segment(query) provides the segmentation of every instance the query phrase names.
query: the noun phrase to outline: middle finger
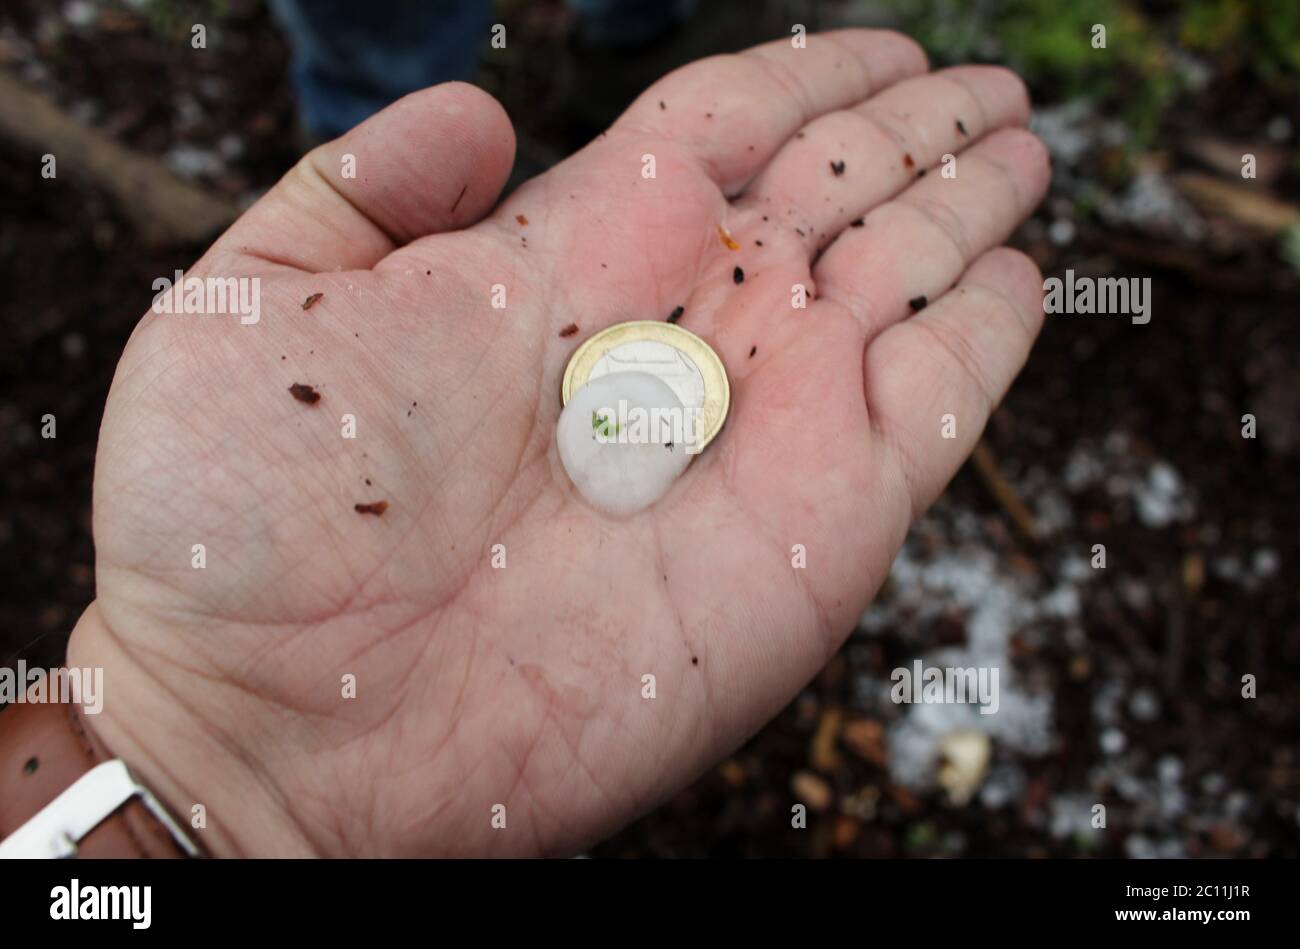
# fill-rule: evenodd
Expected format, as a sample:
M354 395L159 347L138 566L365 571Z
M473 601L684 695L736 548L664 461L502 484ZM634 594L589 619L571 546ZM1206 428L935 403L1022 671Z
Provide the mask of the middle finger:
M852 108L828 113L810 122L783 146L735 205L765 216L767 224L779 231L764 241L782 247L791 239L803 245L810 256L858 217L899 192L949 154L953 154L996 129L1028 122L1030 104L1023 82L1011 71L993 66L962 66L903 81Z

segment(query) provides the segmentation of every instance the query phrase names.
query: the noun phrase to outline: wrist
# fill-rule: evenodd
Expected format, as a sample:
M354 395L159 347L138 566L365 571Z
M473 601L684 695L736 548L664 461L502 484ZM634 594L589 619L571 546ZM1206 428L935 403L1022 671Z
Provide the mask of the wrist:
M92 603L75 626L68 648L68 666L103 670L103 695L98 713L81 715L87 731L114 757L121 758L143 784L174 814L184 829L214 857L314 855L315 849L296 826L285 799L241 742L253 729L242 729L233 704L230 717L216 724L197 710L204 706L199 695L188 685L182 690L166 677L166 663L156 658L147 665L134 659L124 639L109 628L97 603Z

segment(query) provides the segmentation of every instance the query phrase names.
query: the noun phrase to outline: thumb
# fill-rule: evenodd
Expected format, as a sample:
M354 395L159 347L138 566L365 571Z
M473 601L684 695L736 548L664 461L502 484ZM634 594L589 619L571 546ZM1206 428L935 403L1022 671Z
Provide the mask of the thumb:
M402 98L342 136L311 151L216 242L203 263L206 268L248 269L251 261L279 264L313 272L368 268L400 246L420 236L467 227L482 218L494 206L513 164L515 143L513 129L504 109L491 95L469 84L452 82L425 89Z

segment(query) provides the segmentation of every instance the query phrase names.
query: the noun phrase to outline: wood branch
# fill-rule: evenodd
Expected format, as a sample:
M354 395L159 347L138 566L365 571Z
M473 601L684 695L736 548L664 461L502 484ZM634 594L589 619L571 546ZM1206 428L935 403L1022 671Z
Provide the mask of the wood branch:
M1219 174L1241 180L1242 157L1249 153L1256 158L1256 184L1270 187L1284 174L1290 161L1289 150L1282 146L1262 141L1229 141L1213 135L1191 135L1183 144L1189 154Z
M1203 212L1223 215L1244 226L1275 236L1290 227L1300 225L1300 208L1271 195L1266 188L1225 181L1199 172L1186 172L1173 177L1177 189Z
M0 73L0 135L39 155L55 155L57 174L67 173L109 194L146 244L202 243L223 230L239 215L235 205L175 176L160 160L133 152L109 137L68 117L52 100L9 75ZM33 166L33 175L40 174L39 166Z
M992 453L982 439L976 446L971 457L976 472L988 491L1009 516L1017 532L1025 540L1032 544L1039 540L1040 532L1035 517L1010 483L1002 474Z
M1296 274L1279 263L1248 260L1219 260L1202 248L1148 240L1115 232L1090 229L1086 232L1090 241L1105 248L1105 253L1126 263L1178 273L1194 284L1219 292L1254 297L1296 292L1299 281ZM1095 271L1099 275L1111 272L1112 263Z

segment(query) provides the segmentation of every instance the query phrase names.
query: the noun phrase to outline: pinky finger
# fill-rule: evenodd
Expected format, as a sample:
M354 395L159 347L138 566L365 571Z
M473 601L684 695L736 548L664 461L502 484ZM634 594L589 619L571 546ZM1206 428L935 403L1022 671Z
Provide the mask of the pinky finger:
M865 355L865 394L872 427L907 492L914 517L931 504L972 451L990 415L1022 367L1043 323L1042 276L1033 261L1018 251L999 247L977 258L954 288L909 320L890 327L868 345Z

